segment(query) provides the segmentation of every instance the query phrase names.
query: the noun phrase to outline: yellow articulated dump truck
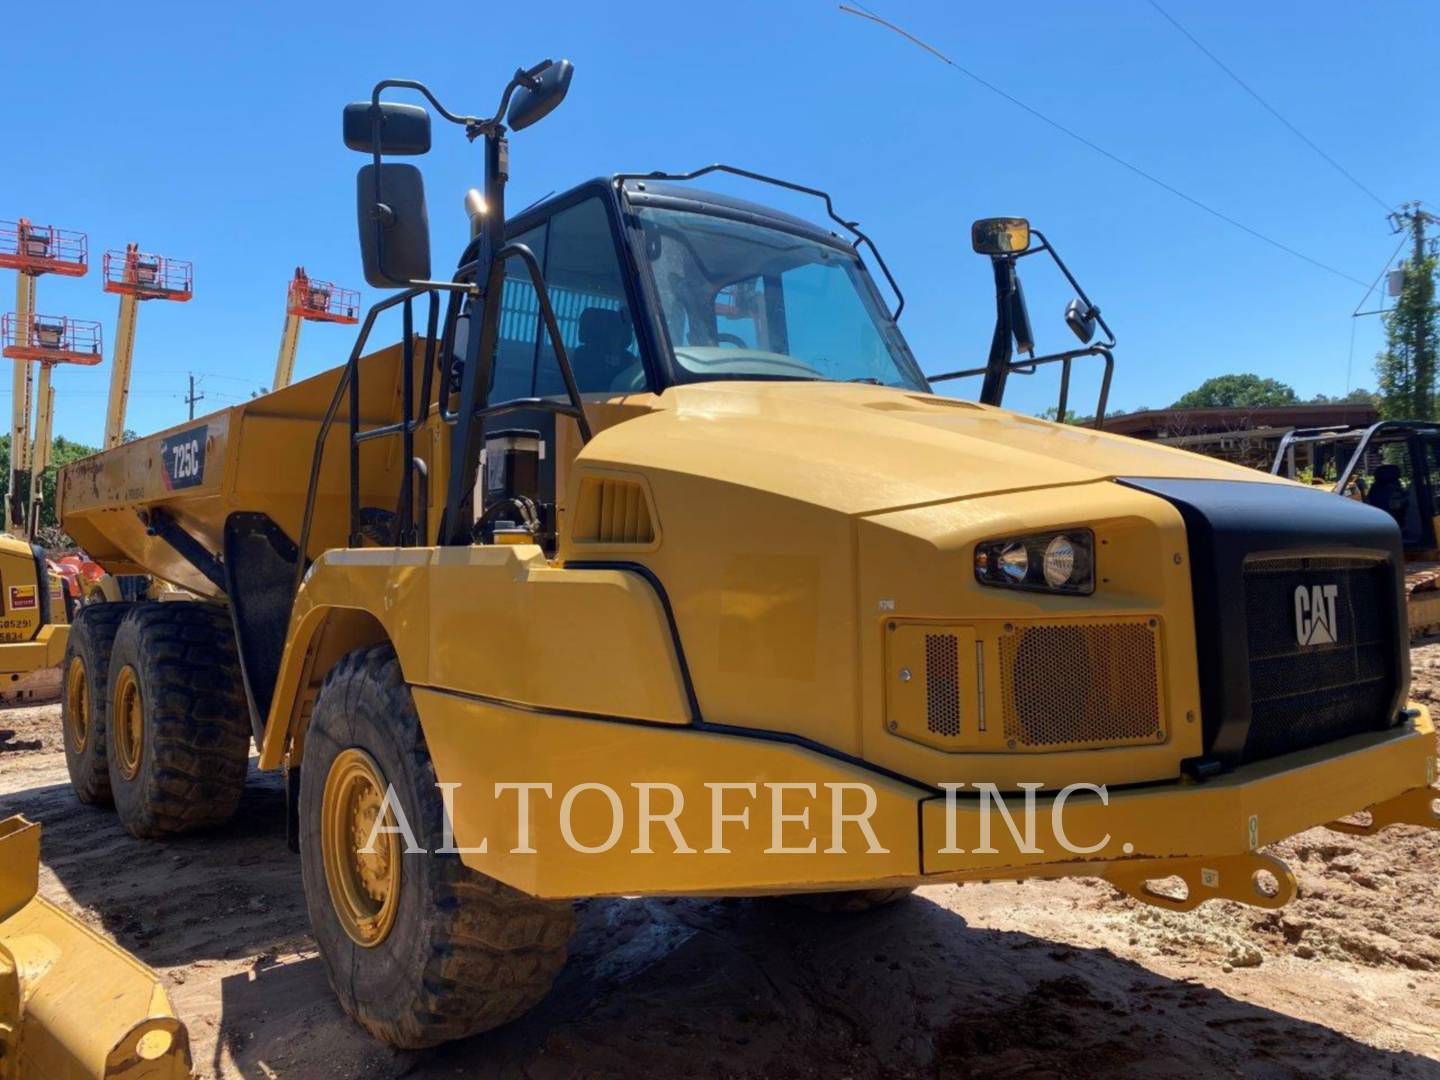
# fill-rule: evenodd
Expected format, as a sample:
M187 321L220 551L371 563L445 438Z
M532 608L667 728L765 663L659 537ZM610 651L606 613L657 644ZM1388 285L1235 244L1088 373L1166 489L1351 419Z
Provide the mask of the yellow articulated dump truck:
M999 407L1009 375L1100 359L1108 376L1114 339L1081 289L1066 316L1082 347L1036 357L1017 266L1053 248L1021 218L977 222L971 242L994 266L998 319L979 403L935 395L866 262L891 275L859 228L833 212L823 225L693 186L694 174L623 174L587 182L505 219L508 134L538 122L566 93L572 68L563 60L516 72L491 118L450 113L419 83L388 79L343 113L346 145L367 155L356 189L366 279L393 292L369 311L346 364L267 395L67 466L59 495L65 530L113 573L147 573L195 596L191 602L93 605L80 611L69 640L65 727L90 733L69 755L77 795L112 802L131 833L163 838L233 814L253 739L262 769L284 769L309 916L336 994L377 1037L410 1048L493 1028L542 999L565 959L573 898L600 895L786 895L820 907L862 909L897 899L919 884L1079 875L1103 878L1142 901L1184 909L1214 897L1278 907L1295 895L1294 875L1261 847L1321 823L1370 833L1394 822L1431 824L1436 744L1428 712L1409 703L1399 533L1389 515L1252 471ZM389 158L430 148L430 112L380 98L395 87L414 91L484 148L485 188L466 197L471 233L452 274L432 275L421 172ZM400 324L398 344L368 348L380 316ZM800 194L828 195L721 165L711 168Z

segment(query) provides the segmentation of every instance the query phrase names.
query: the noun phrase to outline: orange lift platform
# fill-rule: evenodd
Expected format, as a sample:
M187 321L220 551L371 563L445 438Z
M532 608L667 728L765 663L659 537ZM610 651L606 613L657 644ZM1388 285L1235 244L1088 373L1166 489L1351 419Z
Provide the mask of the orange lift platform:
M286 317L272 389L276 390L289 385L293 378L301 323L305 321L327 322L349 325L357 324L359 313L359 294L357 290L344 289L331 282L311 278L298 266L287 290Z
M101 326L98 322L61 316L31 315L28 322L23 322L17 313L6 313L0 320L0 353L28 371L31 363L38 363L40 370L36 399L38 404L33 444L29 454L30 492L28 505L19 506L13 494L6 512L12 524L24 521L26 537L33 538L38 527L43 473L49 464L54 414L54 392L51 386L51 372L56 364L69 363L91 366L98 365L103 359ZM12 467L12 486L16 475Z
M68 277L83 277L89 270L88 238L83 232L36 224L23 217L16 221L0 220L0 268L17 270L16 312L7 317L10 331L5 354L14 358L9 497L5 504L4 524L7 532L14 532L29 512L19 493L18 474L33 470L31 435L33 357L16 357L11 348L22 351L42 347L39 341L54 339L56 319L36 327L36 279L45 273ZM48 371L42 361L43 395L39 405L43 411L51 408ZM65 340L67 328L61 319L60 338ZM48 456L48 440L43 451Z
M193 295L193 267L191 262L139 251L137 243L129 243L124 251L114 250L105 252L102 262L102 289L120 296L117 330L113 348L113 360L103 447L108 450L122 443L132 369L138 304L148 300L189 301Z

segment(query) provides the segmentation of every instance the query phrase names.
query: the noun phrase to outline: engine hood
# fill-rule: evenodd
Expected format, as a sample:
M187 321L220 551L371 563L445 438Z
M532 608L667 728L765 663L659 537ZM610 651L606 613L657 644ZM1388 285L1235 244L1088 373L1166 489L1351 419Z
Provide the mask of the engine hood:
M1018 490L1076 485L1117 477L1214 479L1287 484L1260 472L1132 438L1054 422L956 399L862 384L744 381L676 386L657 397L633 398L601 421L629 417L604 429L581 455L587 463L700 476L858 515Z

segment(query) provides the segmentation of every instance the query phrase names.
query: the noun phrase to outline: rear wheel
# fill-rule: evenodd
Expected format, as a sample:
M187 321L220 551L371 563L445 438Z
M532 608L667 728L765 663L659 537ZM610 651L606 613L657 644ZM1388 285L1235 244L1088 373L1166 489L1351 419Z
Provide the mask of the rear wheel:
M250 742L250 726L229 618L223 610L197 602L135 604L115 635L108 680L108 776L118 814L128 831L137 837L153 838L220 824L232 817L243 789ZM84 610L106 611L113 604Z
M488 1030L518 1017L544 998L564 963L574 921L570 903L539 900L465 867L457 855L436 853L443 845L443 806L414 703L391 647L384 645L358 650L343 657L324 681L307 731L300 789L301 861L308 915L334 991L347 1012L377 1038L398 1047L420 1048ZM376 835L371 855L363 851L383 808L387 824L397 820L385 805L385 792L393 787L392 804L399 806L422 853L405 854L400 834Z
M106 745L106 717L110 657L116 633L132 605L112 604L84 608L78 611L70 629L62 671L61 720L66 763L74 793L81 803L108 805L111 801Z
M912 886L895 888L792 894L786 895L780 898L791 904L826 914L860 914L892 905L906 898L914 891Z

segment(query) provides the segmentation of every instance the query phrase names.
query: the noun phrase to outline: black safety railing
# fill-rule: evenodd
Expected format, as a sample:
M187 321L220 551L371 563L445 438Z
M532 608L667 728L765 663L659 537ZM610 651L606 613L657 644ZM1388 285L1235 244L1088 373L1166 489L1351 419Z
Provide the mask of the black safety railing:
M428 513L416 513L414 481L418 461L425 476L424 466L414 454L414 434L426 419L434 390L434 376L438 363L439 295L435 288L419 287L399 293L373 305L368 311L322 419L313 453L301 526L295 584L297 593L306 569L316 496L327 442L342 403L349 402L349 544L359 547L364 537L360 491L360 445L365 442L397 435L401 440L403 467L397 506L390 530L392 542L406 547L428 539ZM401 420L362 430L359 363L378 315L399 305L403 310ZM415 301L423 296L428 299L421 389L417 406L415 391ZM428 500L428 492L421 492L422 507Z
M402 471L396 509L388 529L388 541L401 547L429 543L428 466L414 451L414 433L425 423L432 403L438 403L439 417L454 426L462 417L465 408L449 409L451 392L448 371L444 371L437 391L435 376L453 353L455 332L463 296L479 297L477 290L451 287L442 338L440 334L438 289L430 284L401 292L373 305L368 311L322 419L313 454L301 526L295 584L297 594L304 577L317 494L327 441L342 404L349 401L349 546L358 547L369 532L361 504L360 479L360 447L365 442L397 436L402 440ZM477 358L484 367L480 399L471 412L471 419L482 423L489 417L520 410L542 410L574 419L583 443L593 436L538 260L529 247L513 242L495 252L486 288L500 289L506 261L515 257L524 264L537 296L541 319L552 346L568 400L533 397L489 404L488 391L493 357ZM403 323L401 420L362 430L360 412L361 396L359 363L378 315L400 305ZM415 393L415 300L429 299L418 402ZM477 264L467 263L455 274L455 285L474 278ZM478 313L483 305L471 307Z

